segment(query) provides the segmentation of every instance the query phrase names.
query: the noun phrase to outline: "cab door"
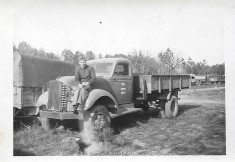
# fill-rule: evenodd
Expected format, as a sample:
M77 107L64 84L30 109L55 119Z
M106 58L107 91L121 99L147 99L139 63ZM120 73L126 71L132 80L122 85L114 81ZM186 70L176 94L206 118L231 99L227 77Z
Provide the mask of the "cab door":
M113 90L115 96L117 100L118 104L123 104L132 103L133 101L133 82L132 71L131 66L129 62L120 62L115 65L114 73L112 79L110 83Z

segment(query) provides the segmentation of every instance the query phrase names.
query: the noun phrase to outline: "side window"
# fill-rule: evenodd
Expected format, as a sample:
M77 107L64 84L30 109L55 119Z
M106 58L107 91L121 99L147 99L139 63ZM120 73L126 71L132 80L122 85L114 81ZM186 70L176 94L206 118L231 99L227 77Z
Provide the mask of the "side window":
M116 75L129 75L129 68L128 63L120 63L116 65L114 73Z

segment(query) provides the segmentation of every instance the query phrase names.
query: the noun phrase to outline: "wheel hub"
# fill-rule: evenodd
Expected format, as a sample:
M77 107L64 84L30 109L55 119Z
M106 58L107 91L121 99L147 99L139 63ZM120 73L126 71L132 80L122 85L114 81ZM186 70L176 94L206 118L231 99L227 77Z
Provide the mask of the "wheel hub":
M95 122L94 120L94 125L96 130L100 130L104 128L106 125L106 119L104 114L100 114L98 115L97 116Z

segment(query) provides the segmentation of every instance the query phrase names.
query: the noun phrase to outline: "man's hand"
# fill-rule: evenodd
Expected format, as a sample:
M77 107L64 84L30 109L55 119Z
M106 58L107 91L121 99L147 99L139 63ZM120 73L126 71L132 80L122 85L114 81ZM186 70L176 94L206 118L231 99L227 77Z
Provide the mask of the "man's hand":
M80 88L83 88L84 85L82 84L78 84L79 89Z
M84 85L82 86L85 86L90 85L88 84L90 83L86 82L81 83Z

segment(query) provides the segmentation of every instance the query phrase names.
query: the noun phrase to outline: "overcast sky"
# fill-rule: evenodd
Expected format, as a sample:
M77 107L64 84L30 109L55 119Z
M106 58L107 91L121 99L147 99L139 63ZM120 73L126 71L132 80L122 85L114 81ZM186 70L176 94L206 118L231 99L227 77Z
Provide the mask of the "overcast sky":
M111 54L120 53L127 54L134 50L142 50L156 57L159 52L164 51L169 47L178 55L186 59L190 57L195 61L201 61L205 59L209 65L225 62L223 50L224 27L223 22L224 21L222 4L221 1L188 1L170 1L126 1L98 1L94 2L74 1L53 1L45 1L27 2L19 9L15 13L13 21L13 40L15 45L18 45L20 41L25 41L35 48L42 48L49 52L53 52L59 55L65 48L69 49L73 52L79 50L84 53L88 50L92 50L96 54Z

